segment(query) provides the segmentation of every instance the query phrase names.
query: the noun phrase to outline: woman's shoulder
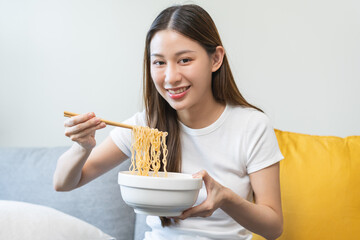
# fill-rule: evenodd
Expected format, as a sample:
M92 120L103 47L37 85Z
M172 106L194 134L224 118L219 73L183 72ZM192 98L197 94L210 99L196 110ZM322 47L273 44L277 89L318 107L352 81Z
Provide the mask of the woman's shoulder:
M146 114L145 110L141 110L143 111L139 111L134 114L129 118L122 122L124 123L132 125L144 126L148 125L146 123Z
M244 106L236 105L228 105L229 109L231 113L231 118L235 121L241 122L247 129L252 128L257 128L262 126L265 127L271 127L271 122L269 118L265 113L258 110L254 108Z
M245 106L237 105L228 105L228 107L232 114L235 115L243 117L254 118L268 118L266 114L254 108Z

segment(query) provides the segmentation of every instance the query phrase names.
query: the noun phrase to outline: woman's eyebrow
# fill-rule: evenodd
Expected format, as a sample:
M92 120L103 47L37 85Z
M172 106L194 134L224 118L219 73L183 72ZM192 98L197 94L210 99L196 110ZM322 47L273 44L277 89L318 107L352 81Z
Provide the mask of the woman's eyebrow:
M183 50L178 52L174 55L178 56L181 55L185 53L192 53L196 51L190 50Z
M180 51L174 54L177 56L179 56L185 53L191 53L196 51L190 50L183 50L181 51ZM152 53L151 56L158 57L164 57L164 55L157 53Z

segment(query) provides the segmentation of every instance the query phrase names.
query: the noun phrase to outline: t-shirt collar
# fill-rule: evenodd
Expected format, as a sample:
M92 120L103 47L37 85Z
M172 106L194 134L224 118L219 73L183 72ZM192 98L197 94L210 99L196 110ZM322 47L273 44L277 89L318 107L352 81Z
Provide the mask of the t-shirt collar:
M180 130L187 134L195 136L205 135L210 133L214 131L221 126L229 114L230 112L230 107L227 103L223 112L217 120L213 123L206 127L198 129L193 129L188 127L181 122L179 121L180 126Z

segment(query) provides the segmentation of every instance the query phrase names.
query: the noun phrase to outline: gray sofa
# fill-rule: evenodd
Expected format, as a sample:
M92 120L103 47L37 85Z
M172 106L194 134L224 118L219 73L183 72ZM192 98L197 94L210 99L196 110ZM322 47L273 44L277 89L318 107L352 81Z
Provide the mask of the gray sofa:
M121 197L120 190L117 181L117 172L123 170L127 170L129 165L129 160L109 172L86 185L70 192L56 192L53 188L52 179L58 157L69 148L67 147L58 147L54 148L0 148L0 200L7 200L2 202L16 201L37 204L35 205L47 206L82 220L94 226L102 231L118 240L143 239L144 233L148 228L145 223L145 215L136 215L133 210L124 203ZM36 236L27 236L23 239L36 239ZM7 221L3 217L3 223ZM52 237L48 239L59 239Z

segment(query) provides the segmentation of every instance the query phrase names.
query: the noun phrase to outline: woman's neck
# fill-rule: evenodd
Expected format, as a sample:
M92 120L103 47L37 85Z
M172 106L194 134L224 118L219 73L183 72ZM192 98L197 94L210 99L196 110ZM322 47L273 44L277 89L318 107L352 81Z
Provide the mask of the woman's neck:
M215 122L221 115L223 112L225 108L225 104L217 103L214 98L214 100L204 105L199 105L195 106L190 109L183 110L177 112L179 120L185 125L190 128L197 129L203 128L208 126Z

